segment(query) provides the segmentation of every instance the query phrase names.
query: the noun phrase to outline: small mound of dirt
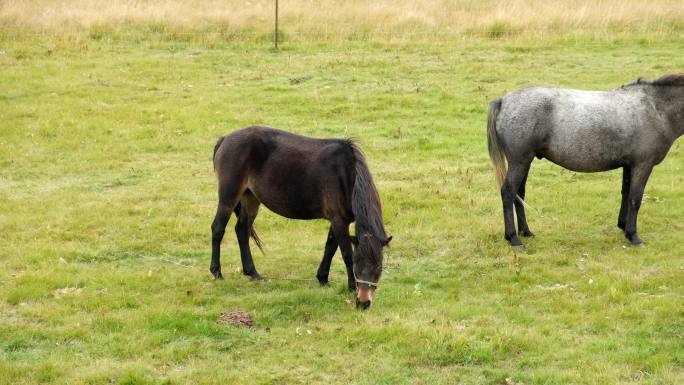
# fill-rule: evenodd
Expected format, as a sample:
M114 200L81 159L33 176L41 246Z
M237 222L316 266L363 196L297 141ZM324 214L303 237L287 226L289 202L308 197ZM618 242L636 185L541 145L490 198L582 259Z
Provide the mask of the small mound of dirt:
M311 77L309 76L302 76L300 77L293 77L289 78L290 84L298 84L306 81L311 79Z
M81 294L82 292L82 288L67 287L65 288L60 288L53 291L53 297L57 299L64 297L71 296L77 296Z
M221 313L221 314L216 322L218 324L227 324L238 327L252 327L254 322L252 318L249 313L239 310L230 310L232 311Z

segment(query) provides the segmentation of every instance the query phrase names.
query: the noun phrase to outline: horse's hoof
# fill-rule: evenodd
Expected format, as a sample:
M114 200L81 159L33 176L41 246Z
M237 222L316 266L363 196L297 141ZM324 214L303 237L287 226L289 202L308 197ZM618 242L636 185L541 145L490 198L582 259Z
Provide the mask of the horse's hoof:
M218 272L212 271L211 272L213 276L216 280L223 280L224 278L221 272L222 271L216 271Z
M321 275L317 275L316 277L318 281L320 286L328 286L329 282L328 275L319 274Z
M514 237L506 238L506 239L509 243L509 245L513 248L520 248L524 247L523 243L516 237L518 236L512 236Z
M515 250L525 250L525 246L524 244L520 244L518 245L511 245L511 248Z
M511 235L504 235L504 239L509 242L510 246L513 247L523 246L523 244L518 237L516 233L512 233Z
M525 237L534 237L535 235L534 233L529 230L526 230L519 232L519 235Z
M250 280L255 281L263 281L266 279L262 277L262 276L257 273L249 275L250 276Z
M631 244L633 247L638 248L645 248L646 246L646 244L642 242L638 242L640 243L635 243Z

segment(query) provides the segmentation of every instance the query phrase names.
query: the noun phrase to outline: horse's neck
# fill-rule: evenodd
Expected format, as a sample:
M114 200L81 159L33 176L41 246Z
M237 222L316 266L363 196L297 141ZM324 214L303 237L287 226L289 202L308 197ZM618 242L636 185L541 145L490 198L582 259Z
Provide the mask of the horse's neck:
M669 130L674 139L684 135L684 86L665 86L663 87L657 87L654 94L655 104L661 115L665 117L667 121Z

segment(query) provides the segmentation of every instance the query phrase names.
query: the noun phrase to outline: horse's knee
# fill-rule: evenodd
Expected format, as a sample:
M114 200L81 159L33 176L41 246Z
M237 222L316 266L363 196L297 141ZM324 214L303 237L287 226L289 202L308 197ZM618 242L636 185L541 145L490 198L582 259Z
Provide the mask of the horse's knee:
M239 238L248 237L249 235L249 229L246 222L238 220L234 228L237 237Z
M515 206L515 195L512 190L505 185L504 185L501 190L501 197L503 202L506 207L511 207Z
M211 225L212 239L220 241L223 237L225 232L225 228L228 222L227 218L224 218L217 215Z
M212 233L212 243L220 243L222 240L225 232L223 231L217 230L213 230Z

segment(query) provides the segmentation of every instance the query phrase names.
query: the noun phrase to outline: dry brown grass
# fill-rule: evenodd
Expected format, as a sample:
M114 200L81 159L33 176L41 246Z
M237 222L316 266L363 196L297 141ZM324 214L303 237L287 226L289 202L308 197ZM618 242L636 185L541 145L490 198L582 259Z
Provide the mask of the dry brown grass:
M375 35L384 34L482 34L494 36L532 32L554 34L580 31L594 33L635 32L655 34L681 32L684 28L684 2L676 0L656 0L646 3L640 0L573 0L569 1L515 0L503 2L491 0L468 0L446 1L408 0L348 1L281 0L281 28L287 33L299 35L347 36L357 34ZM4 30L64 31L124 29L139 26L152 26L161 31L186 32L216 31L231 33L266 33L273 29L274 0L256 0L249 1L227 0L149 0L145 1L127 0L0 0L0 27Z

